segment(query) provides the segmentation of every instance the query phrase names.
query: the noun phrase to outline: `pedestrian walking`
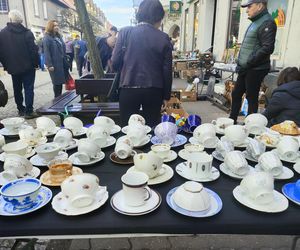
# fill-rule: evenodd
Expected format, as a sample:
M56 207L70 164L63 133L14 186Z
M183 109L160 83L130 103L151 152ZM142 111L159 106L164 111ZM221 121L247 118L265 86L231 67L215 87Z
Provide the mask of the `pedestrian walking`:
M245 4L240 6L247 9L248 18L253 22L249 26L245 34L240 50L237 63L237 67L238 77L232 92L232 103L230 116L236 123L241 107L242 97L245 92L248 103L248 114L256 113L258 109L258 98L261 84L264 78L268 73L270 69L270 56L274 50L275 39L277 27L272 17L267 10L267 0L250 0Z
M1 30L0 35L0 61L4 67L4 68L12 77L13 86L15 102L20 116L25 116L25 119L31 119L39 116L33 111L34 93L35 69L38 68L39 62L39 57L38 50L33 33L28 29L22 25L23 17L21 13L17 10L11 10L8 15L9 21L4 29ZM24 97L22 92L24 88ZM23 101L25 98L25 107Z
M84 66L86 51L87 53L87 45L86 41L82 40L81 40L79 35L76 35L76 37L73 44L74 48L74 53L77 66L78 73L81 78L82 75L82 71Z
M69 69L71 73L72 71L72 66L74 58L74 50L72 37L70 37L72 36L68 37L66 43L65 41L66 49L66 53L68 57L67 57L69 65Z
M59 28L58 23L54 20L52 20L47 23L45 35L43 40L43 44L45 56L45 63L48 69L52 82L53 86L54 96L57 97L62 94L62 85L65 84L68 78L68 71L69 67L66 58L66 50L65 45L59 32Z
M39 66L42 71L45 71L45 60L43 46L43 39L42 37L38 37L37 42L38 48L39 48L38 50L40 58L40 64Z

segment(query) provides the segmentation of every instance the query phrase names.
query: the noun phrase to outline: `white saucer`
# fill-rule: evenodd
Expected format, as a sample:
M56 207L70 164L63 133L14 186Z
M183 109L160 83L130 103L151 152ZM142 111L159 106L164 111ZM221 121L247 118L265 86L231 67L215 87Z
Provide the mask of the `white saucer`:
M117 212L125 215L134 216L138 216L150 213L159 207L161 203L162 199L159 193L151 189L152 193L151 197L144 205L135 207L126 205L124 200L123 191L124 190L121 190L114 194L110 202L112 208Z
M99 190L96 194L95 200L91 205L86 207L78 208L71 206L62 192L58 193L53 199L51 205L52 203L52 207L57 213L69 216L73 216L85 214L93 211L101 207L108 199L108 193L106 189L106 187L103 187L99 186Z
M245 175L243 176L238 175L234 173L227 168L223 162L219 167L220 171L226 175L227 175L235 179L239 179L240 180L244 178L244 177L252 172L256 171L255 170L254 168L249 165L248 164L249 170L249 172Z
M69 155L69 159L72 163L73 164L79 166L85 166L92 165L104 159L105 157L105 153L101 151L100 156L97 158L91 160L90 162L84 163L78 160L75 156L77 152L73 154L70 157Z
M30 127L32 127L26 124L23 124L18 131L14 131L12 132L8 130L5 128L0 129L0 134L4 136L9 136L7 137L11 136L13 137L15 136L19 136L19 131L23 129L25 129Z
M256 162L257 164L258 160L258 159L253 158L246 150L242 152L245 158L250 161L252 162Z
M213 191L207 188L204 188L207 192L210 197L210 208L204 211L194 212L196 211L191 211L184 209L180 207L174 202L173 195L176 190L179 187L175 187L168 192L166 199L168 205L175 211L183 215L191 217L203 218L204 217L210 217L220 212L223 206L221 198Z
M115 144L116 143L116 139L112 136L109 136L107 140L106 145L103 147L101 148L107 148Z
M47 162L37 154L38 155L36 155L31 158L30 159L30 163L31 161L32 165L37 166L47 166L48 162ZM60 151L58 155L53 159L66 159L68 158L68 154L62 151Z
M272 152L276 153L279 157L281 161L284 161L290 163L296 163L296 161L300 158L300 154L298 150L298 156L295 160L291 160L283 158L278 152L277 148L275 149L273 149Z
M212 152L212 156L219 161L223 162L224 161L224 157L218 152L216 150Z
M39 168L33 166L33 169L23 177L20 178L36 178L40 175L40 171L41 172ZM9 182L13 180L5 180L7 179L3 178L2 173L4 172L1 172L0 175L0 186L3 185L4 185Z
M216 140L214 145L209 147L202 144L194 137L190 137L192 138L189 138L189 142L193 144L199 144L204 146L204 148L211 149L215 149L219 141L218 137L216 137Z
M176 167L176 172L181 176L186 179L199 182L210 182L215 180L219 178L220 177L220 173L219 170L214 167L213 166L211 170L211 174L209 177L205 177L201 178L196 176L191 176L186 172L187 166L187 162L185 162L178 164Z
M59 130L62 128L56 126L53 131L49 132L47 132L46 136L49 137L54 136L58 131Z
M32 149L28 152L30 153L25 154L24 157L28 159L34 155L36 154L34 153L36 153L34 149ZM5 160L6 153L4 152L0 154L0 161L4 162Z
M129 125L128 127L128 125L126 126L121 129L122 133L127 134L128 130ZM146 129L146 133L150 133L151 131L151 127L146 125L145 124Z
M273 192L274 196L274 200L271 203L264 205L257 204L244 193L240 186L237 186L233 191L233 195L237 201L246 206L252 209L263 212L270 213L276 213L281 212L287 209L288 207L288 199L282 194L275 190Z
M34 141L21 140L20 138L20 142L21 141L28 144L29 146L34 147L45 144L45 142L46 144L48 140L46 136L41 137L38 141L32 142Z
M35 204L30 208L19 211L14 211L13 207L12 207L11 203L7 203L0 195L0 215L3 216L16 216L30 213L35 211L43 207L44 206L51 200L52 196L52 192L49 188L42 186L41 185Z
M77 148L78 144L78 139L72 139L68 146L62 149L66 151L71 150Z
M294 176L294 172L288 168L284 166L283 167L283 171L280 175L276 176L274 176L274 179L281 180L285 180L290 179ZM264 171L260 166L258 163L256 166L255 164L255 169L258 171Z
M83 127L82 130L75 133L72 132L74 137L79 137L85 135L88 129L89 128Z
M177 158L177 153L175 151L171 150L170 151L169 156L162 161L165 163L167 163L173 161Z
M294 164L293 167L294 170L299 174L300 174L300 165L298 165Z
M121 131L121 127L120 126L115 124L111 130L110 135L113 135Z
M166 182L172 178L174 174L174 173L173 169L169 166L165 164L163 164L163 167L167 170L165 170L164 174L163 174L151 179L149 177L148 184L149 185L155 185L160 184ZM134 165L127 170L128 172L135 171L140 171L136 169Z

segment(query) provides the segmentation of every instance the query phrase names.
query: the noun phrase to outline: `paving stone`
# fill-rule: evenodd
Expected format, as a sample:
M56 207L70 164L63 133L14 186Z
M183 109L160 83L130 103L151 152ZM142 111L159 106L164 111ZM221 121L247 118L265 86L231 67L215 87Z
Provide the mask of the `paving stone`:
M48 244L47 245L46 249L49 250L64 250L69 249L71 244L72 240L50 240Z
M14 245L15 241L16 240L10 239L3 239L5 240L0 240L0 249L5 248L10 248Z
M141 237L131 238L129 239L132 244L132 249L135 250L142 249L146 250L167 249L171 249L171 245L167 237L159 236L161 237Z
M102 238L100 239L91 239L91 245L93 250L104 250L115 249L124 250L131 249L131 245L128 239L129 238Z
M83 250L90 249L90 244L89 239L73 239L70 245L69 249L72 250Z

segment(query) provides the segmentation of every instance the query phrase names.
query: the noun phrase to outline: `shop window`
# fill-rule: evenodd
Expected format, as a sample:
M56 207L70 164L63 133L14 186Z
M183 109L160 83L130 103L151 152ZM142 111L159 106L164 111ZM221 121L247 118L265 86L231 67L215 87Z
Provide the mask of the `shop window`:
M46 1L43 1L43 13L44 19L48 19L47 6L47 5Z
M8 0L0 0L0 13L7 13L9 11Z
M189 22L189 16L188 9L186 9L185 12L185 20L184 24L185 22L184 35L184 51L188 50L187 49L188 34Z
M38 0L33 0L34 10L34 14L35 16L39 16L39 9L38 4Z
M197 46L198 31L199 23L199 15L200 7L200 3L199 1L194 4L194 14L193 31L194 31L193 34L193 51Z
M237 42L238 38L240 21L240 6L242 1L240 0L232 0L231 7L230 23L229 27L228 38L227 48L234 48Z

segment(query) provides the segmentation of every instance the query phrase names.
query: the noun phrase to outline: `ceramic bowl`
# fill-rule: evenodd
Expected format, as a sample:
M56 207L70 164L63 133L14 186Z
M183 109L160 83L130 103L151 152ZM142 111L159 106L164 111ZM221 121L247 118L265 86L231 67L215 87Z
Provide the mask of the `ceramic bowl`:
M52 143L47 143L39 146L35 148L35 150L40 157L47 161L49 161L55 158L58 154L61 149L61 146L58 144L54 142L50 142Z
M10 131L17 131L21 126L24 122L24 118L18 117L14 117L12 118L8 118L1 120L1 122L6 129Z

